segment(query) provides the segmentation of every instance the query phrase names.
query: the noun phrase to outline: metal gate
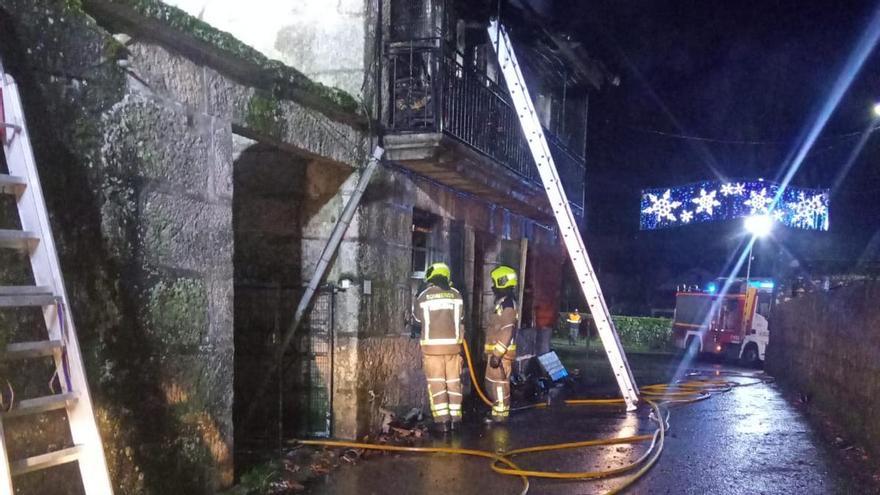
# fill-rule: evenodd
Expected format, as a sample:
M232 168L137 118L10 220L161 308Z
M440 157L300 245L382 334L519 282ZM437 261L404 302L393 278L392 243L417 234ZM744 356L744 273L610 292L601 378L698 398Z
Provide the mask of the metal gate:
M281 416L284 420L286 430L296 436L329 437L331 433L333 373L333 304L334 296L331 288L322 288L315 296L313 307L297 333L294 345L285 357L289 363L281 393L288 397L281 401L282 407Z

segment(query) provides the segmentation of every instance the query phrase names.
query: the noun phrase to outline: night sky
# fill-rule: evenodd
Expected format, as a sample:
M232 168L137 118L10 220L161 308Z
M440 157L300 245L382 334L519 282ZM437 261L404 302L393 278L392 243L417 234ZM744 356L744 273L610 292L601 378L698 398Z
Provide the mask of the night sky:
M585 43L591 53L622 78L619 87L607 86L591 98L588 144L587 223L586 240L614 311L625 313L645 312L650 306L672 306L655 293L662 284L706 281L699 278L723 273L725 262L743 242L742 221L642 232L638 230L639 192L642 188L671 186L716 178L774 179L825 102L846 61L880 3L822 1L686 2L682 1L553 1L557 27ZM874 132L832 196L830 232L807 232L782 229L756 247L755 276L786 275L804 268L816 273L848 271L866 256L877 260L880 238L880 132ZM793 185L829 188L835 183L864 130L872 125L871 107L880 97L880 51L875 47L793 180ZM699 137L688 140L668 134Z

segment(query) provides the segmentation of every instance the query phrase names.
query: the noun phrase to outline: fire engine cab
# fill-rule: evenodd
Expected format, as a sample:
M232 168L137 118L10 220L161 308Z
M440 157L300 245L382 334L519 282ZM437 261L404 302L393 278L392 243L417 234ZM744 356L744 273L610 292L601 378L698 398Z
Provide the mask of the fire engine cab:
M692 354L711 355L740 360L744 365L755 366L763 361L769 338L768 317L772 307L774 282L768 279L752 280L737 279L731 280L727 291L719 293L727 283L727 279L720 279L708 285L705 291L693 290L681 290L677 292L673 329L673 339L676 346Z

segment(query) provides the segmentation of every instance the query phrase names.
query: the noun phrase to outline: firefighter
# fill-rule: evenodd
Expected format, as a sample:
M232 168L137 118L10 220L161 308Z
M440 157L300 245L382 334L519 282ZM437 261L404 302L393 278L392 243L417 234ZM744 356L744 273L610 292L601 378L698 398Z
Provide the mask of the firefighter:
M486 332L485 349L487 360L485 379L485 387L489 396L494 402L490 416L486 422L502 423L508 419L510 407L510 378L516 351L514 340L518 323L518 312L515 297L515 289L517 285L517 275L515 270L510 267L501 265L495 268L491 273L495 298L495 307Z
M427 379L429 399L435 431L444 433L452 429L458 429L462 416L462 386L460 378L462 369L461 345L463 338L463 300L459 292L450 283L450 268L444 263L433 263L426 271L427 287L418 295L413 307L413 318L422 325L421 347L423 358L423 367Z
M576 341L578 337L580 328L581 320L581 316L578 309L576 307L574 311L569 313L568 316L567 322L569 326L569 334L568 339L569 345L576 346Z

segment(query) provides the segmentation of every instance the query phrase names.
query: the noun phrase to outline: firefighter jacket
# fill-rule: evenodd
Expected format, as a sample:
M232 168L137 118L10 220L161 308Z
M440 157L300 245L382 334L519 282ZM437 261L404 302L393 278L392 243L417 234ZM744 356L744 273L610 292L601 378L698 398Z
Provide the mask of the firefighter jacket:
M519 317L515 300L510 296L503 296L496 304L494 312L490 319L489 326L486 332L485 351L488 354L493 354L498 357L513 360L516 355L516 346L514 342Z
M418 295L413 308L413 318L422 324L422 337L420 343L424 354L431 355L439 355L458 354L461 350L463 335L462 323L463 319L463 298L455 288L444 289L430 283L427 288Z

